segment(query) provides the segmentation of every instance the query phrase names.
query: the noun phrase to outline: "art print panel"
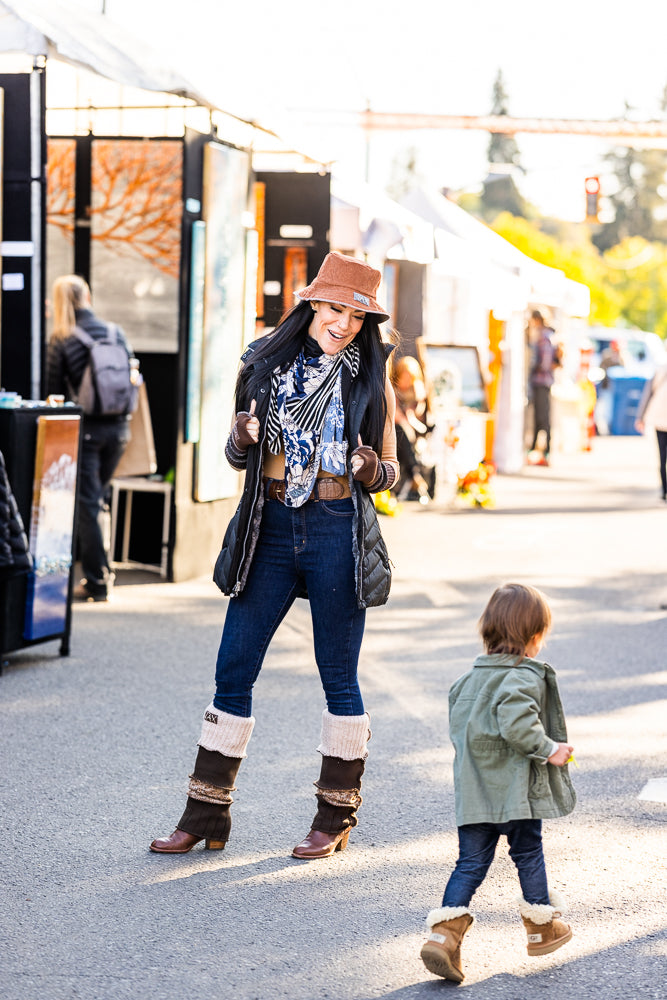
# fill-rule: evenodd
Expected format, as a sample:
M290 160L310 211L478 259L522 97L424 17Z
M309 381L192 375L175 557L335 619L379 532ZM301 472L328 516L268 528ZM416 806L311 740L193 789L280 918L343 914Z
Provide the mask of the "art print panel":
M208 501L234 496L238 491L238 473L231 469L225 458L224 449L232 418L235 384L244 341L246 288L246 228L244 221L248 208L250 156L243 151L218 143L210 143L204 149L204 191L203 214L206 225L206 255L201 380L201 401L199 439L196 447L195 500Z
M80 423L80 416L56 416L40 415L37 421L37 436L30 532L30 549L34 562L34 569L29 579L24 632L24 639L33 640L64 633L66 622L68 589L72 560Z

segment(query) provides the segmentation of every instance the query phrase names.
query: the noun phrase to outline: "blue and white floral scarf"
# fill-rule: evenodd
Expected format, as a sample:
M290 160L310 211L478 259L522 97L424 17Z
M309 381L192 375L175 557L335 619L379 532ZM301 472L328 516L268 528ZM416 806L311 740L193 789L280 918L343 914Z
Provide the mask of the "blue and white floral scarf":
M341 384L342 364L346 365L354 378L359 371L359 348L353 341L344 350L333 355L322 354L315 357L308 357L301 351L289 369L281 374L277 368L272 374L272 394L267 426L268 449L274 454L279 454L284 444L286 480L285 505L300 508L311 494L320 467L325 471L337 476L346 475L347 443L344 439L344 415Z

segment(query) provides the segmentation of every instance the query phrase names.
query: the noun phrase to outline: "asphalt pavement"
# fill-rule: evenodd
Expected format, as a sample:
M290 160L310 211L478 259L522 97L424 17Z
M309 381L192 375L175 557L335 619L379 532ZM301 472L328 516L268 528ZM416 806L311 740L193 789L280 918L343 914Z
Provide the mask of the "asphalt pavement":
M390 604L368 613L360 676L373 731L359 820L347 850L323 861L303 863L289 856L311 825L319 765L317 746L323 699L314 664L308 605L298 601L274 639L255 692L256 729L236 784L232 839L224 851L165 857L147 851L152 837L170 833L182 809L203 709L211 699L214 664L226 603L208 578L170 585L146 573L120 572L112 603L74 608L71 656L60 658L56 642L8 655L0 681L1 820L0 889L0 995L7 1000L273 1000L367 999L428 1000L458 991L473 1000L667 998L666 822L667 718L667 505L660 501L653 438L597 438L592 453L556 454L549 468L527 468L522 475L495 477L495 509L409 504L381 522L395 569ZM427 973L419 958L425 914L439 902L457 852L450 751L447 730L447 690L480 650L475 624L494 586L509 579L535 584L550 596L555 625L544 654L557 670L579 768L573 775L580 801L572 816L545 823L545 851L551 883L567 897L574 939L558 952L540 959L527 958L525 936L515 901L520 889L504 843L471 908L477 919L463 943L464 983L459 988Z

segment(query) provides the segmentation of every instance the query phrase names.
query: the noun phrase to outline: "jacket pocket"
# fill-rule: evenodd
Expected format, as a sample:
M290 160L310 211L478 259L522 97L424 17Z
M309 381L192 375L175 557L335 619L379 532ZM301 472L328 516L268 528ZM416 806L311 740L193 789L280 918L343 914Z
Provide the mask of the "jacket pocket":
M530 773L528 799L547 799L551 798L551 792L547 770L547 765L530 760Z

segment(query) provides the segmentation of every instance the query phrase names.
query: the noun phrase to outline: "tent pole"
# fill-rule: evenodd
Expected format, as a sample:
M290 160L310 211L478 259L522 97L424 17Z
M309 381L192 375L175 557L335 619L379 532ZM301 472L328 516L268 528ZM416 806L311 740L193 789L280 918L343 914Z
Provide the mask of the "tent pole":
M42 222L44 193L43 188L43 166L42 159L43 127L44 61L43 57L35 57L30 82L30 167L31 189L31 238L33 246L31 265L31 318L30 387L32 399L39 399L41 394L42 316L43 308L43 226Z

